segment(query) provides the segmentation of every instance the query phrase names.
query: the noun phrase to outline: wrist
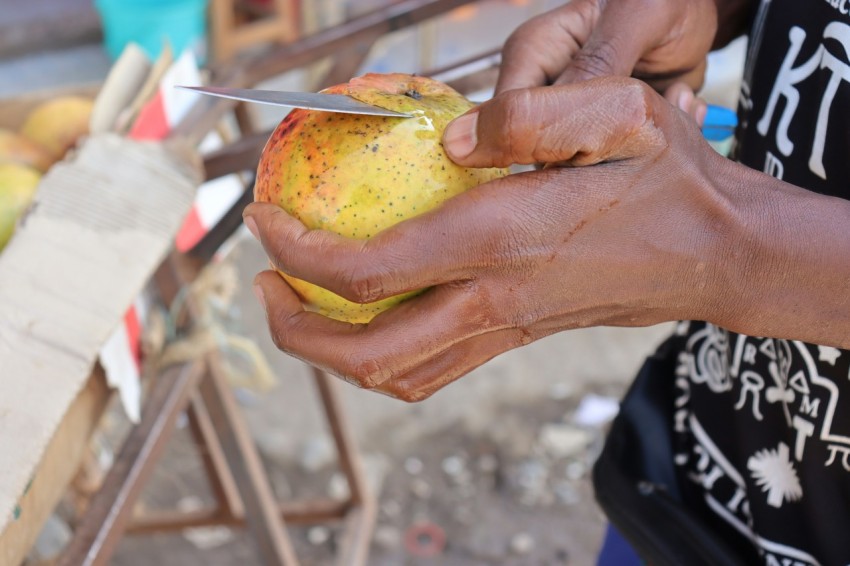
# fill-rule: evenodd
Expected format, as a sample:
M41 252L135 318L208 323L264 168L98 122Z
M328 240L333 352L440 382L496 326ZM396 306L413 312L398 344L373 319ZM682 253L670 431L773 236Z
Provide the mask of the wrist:
M728 162L716 169L711 184L718 203L725 203L709 216L718 216L712 223L716 234L710 254L707 282L699 318L745 334L802 340L820 344L850 348L850 232L846 228L850 222L850 201L813 193L738 164Z

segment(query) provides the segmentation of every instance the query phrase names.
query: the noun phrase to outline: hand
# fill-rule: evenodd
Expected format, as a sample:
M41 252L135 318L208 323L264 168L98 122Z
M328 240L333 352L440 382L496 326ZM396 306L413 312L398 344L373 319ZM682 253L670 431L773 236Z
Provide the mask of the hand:
M272 337L279 348L358 385L409 401L422 399L500 353L564 329L597 325L642 326L668 320L722 318L713 304L717 242L733 230L728 198L706 179L731 165L708 148L694 122L638 80L610 77L570 85L505 92L455 122L443 142L455 161L468 166L503 166L513 163L600 164L594 167L550 167L484 184L448 201L441 208L396 225L365 241L348 239L323 231L310 231L275 205L254 204L245 209L246 222L262 243L276 269L315 283L354 301L369 302L414 289L431 287L428 291L376 317L369 325L352 325L305 311L296 295L274 270L259 274L255 286L266 309Z
M684 82L694 89L701 86L705 69L705 58L712 45L717 28L717 8L713 0L574 0L566 5L527 21L512 34L503 48L501 70L495 93L513 89L567 83L605 75L635 76L646 81L659 91L663 91L676 81Z

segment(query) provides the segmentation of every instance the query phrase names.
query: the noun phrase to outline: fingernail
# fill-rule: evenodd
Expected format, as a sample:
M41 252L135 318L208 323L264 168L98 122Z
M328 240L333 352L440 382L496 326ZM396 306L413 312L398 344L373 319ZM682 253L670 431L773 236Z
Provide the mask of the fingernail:
M264 292L262 288L259 284L253 284L253 292L257 299L264 309L266 308L265 298L264 296Z
M260 240L258 232L258 228L255 220L250 216L246 216L243 220L245 225L251 233L258 241Z
M456 119L448 125L444 134L444 146L448 154L453 158L463 158L471 154L477 144L477 128L478 112L471 112Z
M694 96L693 92L686 89L679 94L678 101L678 106L683 112L689 113L691 104L693 100Z

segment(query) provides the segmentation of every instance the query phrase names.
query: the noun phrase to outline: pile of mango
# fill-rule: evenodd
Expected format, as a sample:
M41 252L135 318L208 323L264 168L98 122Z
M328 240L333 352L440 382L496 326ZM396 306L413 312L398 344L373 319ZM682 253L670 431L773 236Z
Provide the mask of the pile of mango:
M89 122L93 104L93 99L79 96L62 96L41 103L30 112L18 132L0 127L0 251L11 237L18 219L31 204L41 177L52 165L63 158L89 130Z

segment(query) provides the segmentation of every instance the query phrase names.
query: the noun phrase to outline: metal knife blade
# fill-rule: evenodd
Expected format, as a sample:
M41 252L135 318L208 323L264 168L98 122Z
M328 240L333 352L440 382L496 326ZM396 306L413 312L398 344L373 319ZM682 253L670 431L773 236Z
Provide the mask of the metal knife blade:
M414 117L413 115L392 111L358 101L348 95L300 92L290 92L267 90L214 87L183 86L177 85L177 88L194 91L209 95L250 102L334 112L406 118Z

